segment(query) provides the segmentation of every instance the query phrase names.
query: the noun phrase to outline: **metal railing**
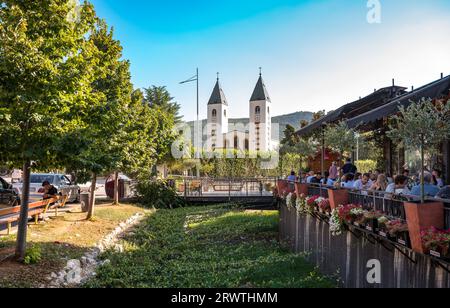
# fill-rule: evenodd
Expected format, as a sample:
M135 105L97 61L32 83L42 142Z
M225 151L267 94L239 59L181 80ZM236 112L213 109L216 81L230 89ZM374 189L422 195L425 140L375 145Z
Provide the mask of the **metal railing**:
M346 189L349 191L349 203L359 204L365 209L369 210L371 209L382 212L387 215L396 218L404 220L406 219L406 215L404 207L404 202L411 201L418 201L418 197L406 195L398 195L390 193L378 191L348 189ZM328 189L334 189L333 187L317 184L308 184L308 193L310 196L317 195L328 199ZM444 208L445 228L450 230L450 200L430 198L426 198L426 201L439 201L444 203Z
M276 186L277 182L277 178L202 178L186 177L176 181L176 190L179 195L186 197L238 197L273 196L273 190Z

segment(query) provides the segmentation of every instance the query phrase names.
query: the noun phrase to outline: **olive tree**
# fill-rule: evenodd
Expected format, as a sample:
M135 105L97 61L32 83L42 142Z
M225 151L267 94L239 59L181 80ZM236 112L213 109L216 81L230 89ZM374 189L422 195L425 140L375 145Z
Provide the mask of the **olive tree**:
M450 101L445 103L441 102L432 103L434 100L422 98L420 101L411 103L408 107L399 107L399 114L393 118L393 123L389 125L389 130L387 134L394 142L402 143L406 149L417 150L419 149L421 154L421 203L425 202L424 180L425 170L425 153L435 151L441 143L450 137Z

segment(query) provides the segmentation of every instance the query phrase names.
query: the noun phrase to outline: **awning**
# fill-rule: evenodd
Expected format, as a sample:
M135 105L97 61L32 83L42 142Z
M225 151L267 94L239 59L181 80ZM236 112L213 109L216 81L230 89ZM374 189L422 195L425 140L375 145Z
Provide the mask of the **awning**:
M329 113L325 116L298 131L297 134L301 136L308 135L325 125L354 117L354 116L365 112L374 108L388 103L392 98L404 93L405 93L406 88L397 86L393 86L389 87L383 88L361 99L343 106L336 110Z
M350 128L355 128L362 125L377 121L383 118L397 114L400 106L407 107L413 102L419 101L423 98L431 98L433 99L447 97L450 93L450 76L438 80L401 96L394 99L385 105L348 120L347 123Z

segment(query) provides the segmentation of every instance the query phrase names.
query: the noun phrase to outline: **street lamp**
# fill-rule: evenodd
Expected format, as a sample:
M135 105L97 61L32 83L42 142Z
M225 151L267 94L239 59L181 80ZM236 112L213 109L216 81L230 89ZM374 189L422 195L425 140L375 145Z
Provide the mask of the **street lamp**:
M196 91L197 97L196 101L197 105L197 119L195 124L194 125L194 132L195 130L194 137L195 153L194 155L196 160L198 160L196 170L197 168L197 176L199 179L200 175L200 154L199 150L201 147L200 140L201 142L201 132L198 131L202 128L201 127L199 117L199 71L197 67L196 71L196 75L184 81L180 82L180 84L184 84L194 82L196 82Z

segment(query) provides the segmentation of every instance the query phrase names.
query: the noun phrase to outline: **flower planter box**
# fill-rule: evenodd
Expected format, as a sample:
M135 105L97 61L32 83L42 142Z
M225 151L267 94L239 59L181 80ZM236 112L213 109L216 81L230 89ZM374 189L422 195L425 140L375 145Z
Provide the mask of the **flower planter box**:
M341 205L345 205L349 203L349 195L348 190L342 189L335 190L333 189L328 189L328 194L330 202L330 205L332 210L336 209Z
M378 232L378 219L371 219L366 222L366 230L374 233Z
M422 242L421 234L421 230L425 228L435 227L438 228L443 229L445 224L444 219L444 206L442 202L431 202L423 204L419 203L405 202L404 206L406 214L411 244L413 250L419 253L425 254L426 252Z
M391 236L389 232L385 229L379 229L378 231L378 235L384 238L385 238L390 241L397 242L397 239L396 238Z
M298 196L302 196L300 195L308 196L308 184L305 184L295 183L295 191L297 195Z
M277 184L278 195L281 196L286 193L286 194L290 193L289 186L289 182L285 180L279 180L278 179Z
M450 261L450 254L448 249L445 250L445 251L442 249L439 249L435 250L430 250L429 254L434 257L442 259L448 262Z
M397 243L408 248L410 248L412 247L409 233L407 232L404 232L397 234Z

